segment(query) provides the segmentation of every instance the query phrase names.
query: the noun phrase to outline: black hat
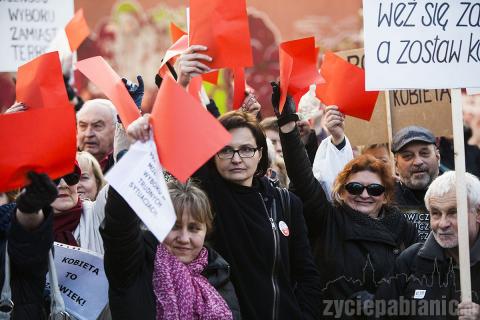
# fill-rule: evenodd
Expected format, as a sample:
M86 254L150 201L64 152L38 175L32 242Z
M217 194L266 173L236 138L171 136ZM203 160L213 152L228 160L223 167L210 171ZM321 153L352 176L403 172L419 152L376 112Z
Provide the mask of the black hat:
M395 153L399 151L406 145L411 142L417 141L422 142L429 144L435 144L436 142L435 137L432 132L425 128L417 126L410 126L400 129L394 136L392 140L392 152Z

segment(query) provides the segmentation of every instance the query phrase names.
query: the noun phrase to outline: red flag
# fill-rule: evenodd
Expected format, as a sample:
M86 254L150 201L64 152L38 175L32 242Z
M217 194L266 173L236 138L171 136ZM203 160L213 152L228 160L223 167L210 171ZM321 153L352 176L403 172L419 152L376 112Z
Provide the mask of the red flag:
M83 13L83 9L81 9L76 12L74 16L66 26L65 28L65 32L67 36L69 43L71 51L75 51L88 36L90 34L90 30L86 21Z
M134 102L117 73L109 65L100 55L77 62L76 66L81 73L82 73L91 81L112 101L118 112L123 125L126 127L133 121L140 117L140 112Z
M219 71L217 70L207 73L203 74L202 77L203 81L209 82L210 83L214 85L217 85L218 81Z
M205 53L213 58L213 61L206 63L211 69L218 69L226 67L245 67L253 65L252 51L250 40L250 36L246 6L246 0L190 0L190 44L206 45L208 49Z
M300 99L308 90L310 85L319 83L321 79L317 69L317 58L315 46L315 41L314 37L305 38L281 43L279 52L280 70L280 77L288 86L287 93L292 96L296 103L298 110L298 103ZM285 101L286 95L284 98L285 90L282 91L281 101ZM291 68L291 72L289 76L282 72L290 70ZM280 106L283 108L283 102ZM286 63L288 65L281 65ZM287 87L280 87L283 89Z
M24 186L27 182L26 173L31 170L40 173L47 173L53 180L73 171L76 153L76 121L73 107L69 105L67 100L66 104L45 108L38 108L16 113L0 115L0 139L2 143L0 150L0 192L10 191Z
M347 62L331 52L326 52L321 69L321 73L327 83L317 86L316 90L317 96L325 105L337 105L344 114L369 121L373 112L379 92L377 91L365 91L365 70Z
M246 96L245 93L245 77L244 68L240 67L238 68L233 69L234 83L233 105L233 109L236 110L240 108Z
M24 103L28 108L57 107L69 102L63 78L59 55L57 51L41 55L33 60L23 65L18 68L16 87L16 100Z
M159 69L158 73L162 78L166 77L167 74L169 74L169 70L166 64L169 60L174 59L179 55L182 54L188 47L188 36L184 35L179 38L166 52ZM172 60L172 65L174 62L174 60Z
M172 42L173 43L177 42L183 35L187 35L187 33L180 28L175 24L172 22L170 22L170 34Z
M200 97L200 91L202 88L202 77L200 76L196 76L191 79L189 84L187 88L188 93L198 101L201 102Z
M151 118L155 142L157 146L159 158L162 165L183 183L199 168L230 141L231 137L227 130L196 100L169 76L164 79L155 101Z

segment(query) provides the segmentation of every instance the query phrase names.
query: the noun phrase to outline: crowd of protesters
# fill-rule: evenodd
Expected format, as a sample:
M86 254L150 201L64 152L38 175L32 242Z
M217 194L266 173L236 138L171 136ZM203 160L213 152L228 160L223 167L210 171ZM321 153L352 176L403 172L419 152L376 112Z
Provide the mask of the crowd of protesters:
M146 113L125 128L118 120L115 106L107 99L90 100L77 107L77 158L73 172L55 180L40 172L28 172L29 184L21 190L0 194L1 261L0 276L3 284L0 305L0 319L44 319L55 312L46 307L45 287L51 248L54 241L91 250L103 256L106 276L109 283L109 304L102 318L123 319L316 319L343 318L480 319L480 183L478 179L480 122L477 113L471 112L466 167L474 174L467 174L469 244L471 249L472 301L460 302L457 213L454 171L447 172L448 163L442 164L441 141L425 128L410 125L396 132L391 144L366 146L356 158L345 134L345 117L336 106L325 107L321 132L329 135L318 142L318 134L306 120L299 119L293 99L288 95L284 106L279 106L282 87L272 82L272 107L277 117L261 120L261 108L252 90L247 92L241 109L220 115L212 99L205 106L231 135L231 140L196 172L185 185L174 179L167 184L176 214L176 223L161 244L144 225L127 202L114 188L107 185L103 175L127 152L130 143L150 139L150 115ZM178 58L173 75L185 89L193 76L211 71L203 62L211 60L203 46L193 45ZM138 107L142 104L143 79L139 76L137 84L125 80L124 84ZM453 309L421 311L419 301L457 302ZM399 303L402 299L411 305L408 312L378 310L379 302ZM420 228L406 218L409 211L425 216L428 229ZM28 106L15 104L8 113L28 110Z

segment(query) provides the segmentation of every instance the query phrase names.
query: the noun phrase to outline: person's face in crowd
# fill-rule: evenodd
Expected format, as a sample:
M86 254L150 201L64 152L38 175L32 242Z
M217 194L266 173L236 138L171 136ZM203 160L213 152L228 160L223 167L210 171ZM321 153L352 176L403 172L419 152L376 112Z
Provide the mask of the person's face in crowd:
M265 130L265 134L267 138L271 140L272 143L277 154L278 154L283 157L283 153L281 144L279 134L277 131L273 130Z
M86 110L80 112L77 116L77 145L80 150L89 152L99 161L106 157L113 149L113 142L115 131L114 118L113 120L112 112L105 106L99 104L97 109L91 107Z
M368 189L364 188L362 194L357 195L350 194L347 190L343 190L342 197L346 205L353 209L357 211L368 215L372 217L377 217L382 207L382 205L386 203L385 194L383 193L380 195L376 196L368 194L367 190ZM359 183L365 186L373 184L378 184L383 186L381 179L378 174L370 171L359 171L361 172L352 173L348 178L345 185L354 182Z
M55 213L56 213L68 210L72 208L77 204L78 200L77 184L70 186L66 183L64 179L62 178L59 183L57 187L58 195L55 201L51 205Z
M231 159L221 159L218 154L214 158L216 167L220 175L225 179L234 183L245 186L251 186L252 184L253 178L256 171L262 155L261 150L257 150L257 143L250 129L244 127L240 128L236 128L229 131L232 137L231 142L219 152L219 154L226 150L239 150L239 152L235 152ZM243 150L250 150L256 149L252 157L241 157L239 153Z
M425 190L438 175L439 171L439 163L440 157L439 152L434 145L421 142L413 142L408 144L404 147L396 154L395 159L396 169L401 181L409 188L415 190Z
M442 247L448 249L458 247L457 205L456 198L456 193L454 188L447 193L441 196L431 196L429 200L430 208L430 223L432 232L438 244ZM478 236L480 219L480 212L472 208L469 208L468 217L468 225L470 245L474 243Z
M371 148L369 149L364 152L364 154L369 154L373 156L377 159L388 165L389 163L390 165L390 154L386 147L382 146L377 146L379 147Z
M9 201L6 193L0 193L0 205L4 205L9 203Z
M188 210L187 208L182 214L181 219L177 219L176 223L165 239L164 244L171 253L178 258L178 260L185 264L192 262L198 255L204 244L207 228L205 223L194 220Z
M96 180L94 175L92 166L90 165L88 161L79 161L79 165L82 173L80 177L77 190L79 195L82 199L88 199L94 201L98 192L98 188Z

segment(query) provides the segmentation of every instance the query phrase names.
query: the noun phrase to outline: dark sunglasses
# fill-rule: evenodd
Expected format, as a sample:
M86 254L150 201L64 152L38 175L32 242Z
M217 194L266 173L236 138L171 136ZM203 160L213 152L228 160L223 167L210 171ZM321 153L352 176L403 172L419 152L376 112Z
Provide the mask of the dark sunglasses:
M78 183L80 178L78 174L72 173L59 178L54 180L55 185L59 185L61 179L64 179L65 183L70 186L72 186Z
M352 182L345 185L345 189L352 195L361 195L366 188L368 195L373 196L378 196L382 195L385 191L385 187L379 184L370 184L366 186L360 183L356 182Z

